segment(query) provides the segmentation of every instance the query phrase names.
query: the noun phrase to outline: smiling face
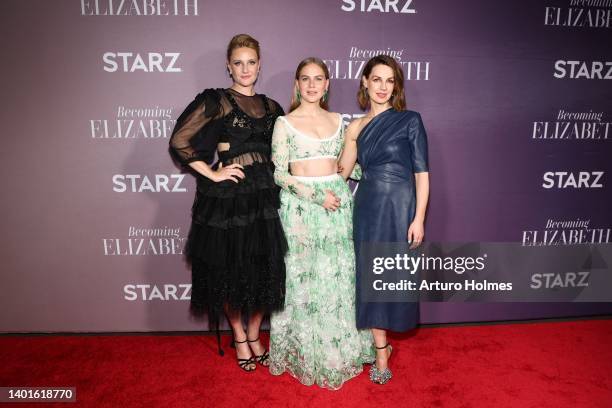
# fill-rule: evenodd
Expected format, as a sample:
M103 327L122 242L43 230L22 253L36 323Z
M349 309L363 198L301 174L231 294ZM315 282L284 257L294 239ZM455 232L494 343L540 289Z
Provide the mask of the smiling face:
M242 47L232 50L227 66L234 82L235 83L243 87L249 87L253 85L257 79L260 67L260 62L257 53L254 49L247 47Z
M318 102L324 95L325 91L327 91L329 85L329 81L326 77L325 73L322 68L315 64L311 63L304 66L301 70L298 77L295 82L296 90L300 93L302 101L313 103Z
M363 77L362 80L363 86L367 89L367 93L371 103L383 105L389 103L395 87L395 78L393 69L387 65L377 64L371 70L369 77Z

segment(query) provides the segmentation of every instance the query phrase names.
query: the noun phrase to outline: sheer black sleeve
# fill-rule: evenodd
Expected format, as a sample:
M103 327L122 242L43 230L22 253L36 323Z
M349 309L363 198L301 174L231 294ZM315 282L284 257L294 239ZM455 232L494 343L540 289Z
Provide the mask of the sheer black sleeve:
M273 99L267 98L267 101L271 112L277 116L283 116L286 114L285 113L281 105Z
M198 161L211 162L218 143L219 135L214 129L208 129L204 126L216 118L223 116L219 93L212 89L207 89L197 95L178 118L170 139L170 151L173 157L179 162L184 165L194 161Z

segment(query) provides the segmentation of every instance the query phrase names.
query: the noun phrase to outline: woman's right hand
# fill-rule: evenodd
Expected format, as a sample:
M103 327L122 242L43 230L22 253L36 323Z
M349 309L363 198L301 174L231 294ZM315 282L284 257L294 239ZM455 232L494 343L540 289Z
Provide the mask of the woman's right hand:
M339 208L341 204L341 200L330 190L326 190L326 194L325 199L322 205L326 210L334 211L338 209Z
M226 180L231 180L238 184L239 179L243 179L245 176L242 170L243 166L236 163L223 168L223 163L219 163L218 169L213 172L211 179L215 182L220 182Z

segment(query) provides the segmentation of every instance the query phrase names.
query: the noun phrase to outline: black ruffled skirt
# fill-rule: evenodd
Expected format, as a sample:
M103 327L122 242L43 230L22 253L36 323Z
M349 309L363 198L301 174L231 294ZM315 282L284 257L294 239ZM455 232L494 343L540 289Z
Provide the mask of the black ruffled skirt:
M278 211L280 204L279 196L280 188L274 183L272 163L256 163L244 167L245 178L238 183L228 180L216 183L202 176L198 177L198 187L192 210L192 223L186 247L187 258L192 268L191 313L197 318L207 314L211 324L218 324L225 305L234 310L248 313L256 311L269 312L283 309L285 293L285 270L284 257L287 251L287 244L280 221Z

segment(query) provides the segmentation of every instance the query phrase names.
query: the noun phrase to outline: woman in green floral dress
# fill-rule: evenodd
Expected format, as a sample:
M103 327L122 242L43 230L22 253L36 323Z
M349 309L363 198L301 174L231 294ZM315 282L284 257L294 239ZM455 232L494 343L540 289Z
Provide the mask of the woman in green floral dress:
M305 385L317 384L324 388L339 389L344 382L362 372L363 364L374 362L373 340L369 331L355 329L355 261L352 237L352 195L346 183L337 173L337 159L343 146L344 132L341 115L327 111L329 72L324 63L318 58L307 58L299 64L296 72L295 91L289 115L277 118L272 139L272 157L275 167L274 179L281 188L281 219L288 243L285 308L271 316L270 369L272 374L279 375L287 371Z

